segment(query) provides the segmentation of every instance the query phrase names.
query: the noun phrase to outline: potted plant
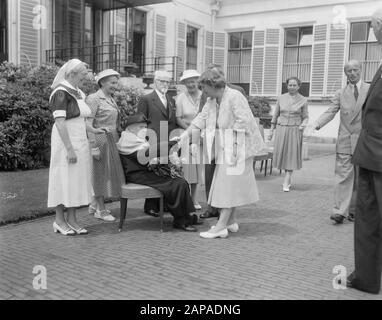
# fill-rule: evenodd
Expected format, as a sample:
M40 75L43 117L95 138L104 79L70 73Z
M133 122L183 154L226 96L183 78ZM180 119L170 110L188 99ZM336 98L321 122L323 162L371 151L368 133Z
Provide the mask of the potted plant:
M138 69L138 68L137 64L133 62L129 62L124 65L125 76L128 77L133 77L136 75L134 74Z
M146 86L144 89L151 89L150 86L150 85L154 83L154 75L150 73L146 73L142 78L144 84L145 82Z

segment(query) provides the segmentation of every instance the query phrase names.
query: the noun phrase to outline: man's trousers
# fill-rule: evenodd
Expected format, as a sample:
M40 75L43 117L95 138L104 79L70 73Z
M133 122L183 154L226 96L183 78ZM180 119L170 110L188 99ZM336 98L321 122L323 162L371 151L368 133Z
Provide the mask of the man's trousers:
M358 175L358 168L351 163L352 155L340 153L336 153L335 174L334 204L333 211L334 214L339 214L346 217L350 214L354 214L356 210L356 206Z
M360 289L374 293L378 293L380 289L382 257L382 172L376 172L360 167L359 170L359 179L354 228L355 262L355 270L353 283Z

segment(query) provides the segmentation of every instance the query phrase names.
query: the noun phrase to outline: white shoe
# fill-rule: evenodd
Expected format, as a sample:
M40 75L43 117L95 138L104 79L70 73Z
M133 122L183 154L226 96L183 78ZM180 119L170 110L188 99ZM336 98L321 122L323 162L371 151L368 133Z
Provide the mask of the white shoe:
M287 186L283 185L283 191L285 192L289 192L290 190L290 185Z
M67 222L68 225L76 234L81 235L87 235L88 233L88 231L84 228L80 227L79 229L76 229L68 223Z
M232 224L228 226L227 225L227 229L229 232L236 233L239 231L239 227L238 223L233 223L235 224ZM211 229L216 227L214 226L212 226Z
M195 210L201 210L202 208L200 204L199 203L195 203L194 206Z
M200 233L200 237L207 239L221 238L225 238L228 237L228 230L226 229L222 229L222 230L216 233L213 233L209 231Z
M59 233L65 236L74 236L76 234L73 230L69 228L66 230L65 230L55 222L54 221L53 226L54 233Z
M105 211L97 211L94 215L95 218L98 219L108 222L113 222L117 219L111 215L108 210L103 210Z
M94 214L97 212L97 209L91 205L89 205L89 214L93 215Z

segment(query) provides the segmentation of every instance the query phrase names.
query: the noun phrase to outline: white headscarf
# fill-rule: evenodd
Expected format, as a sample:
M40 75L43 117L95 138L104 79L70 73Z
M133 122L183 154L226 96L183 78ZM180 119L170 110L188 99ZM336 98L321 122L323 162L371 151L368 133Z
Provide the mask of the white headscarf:
M66 80L66 76L74 69L83 62L81 60L77 59L71 59L62 66L58 72L55 78L51 87L52 89L56 89L62 82Z

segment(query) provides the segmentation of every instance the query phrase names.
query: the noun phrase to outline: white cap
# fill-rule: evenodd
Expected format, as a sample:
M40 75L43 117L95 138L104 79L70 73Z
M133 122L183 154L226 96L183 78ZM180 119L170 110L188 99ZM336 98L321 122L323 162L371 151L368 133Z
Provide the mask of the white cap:
M154 78L155 79L169 81L173 78L172 77L170 73L166 71L162 70L157 70L159 71L155 71Z
M191 78L199 78L201 76L200 73L196 70L185 70L183 73L182 77L180 79L181 84L184 80Z

